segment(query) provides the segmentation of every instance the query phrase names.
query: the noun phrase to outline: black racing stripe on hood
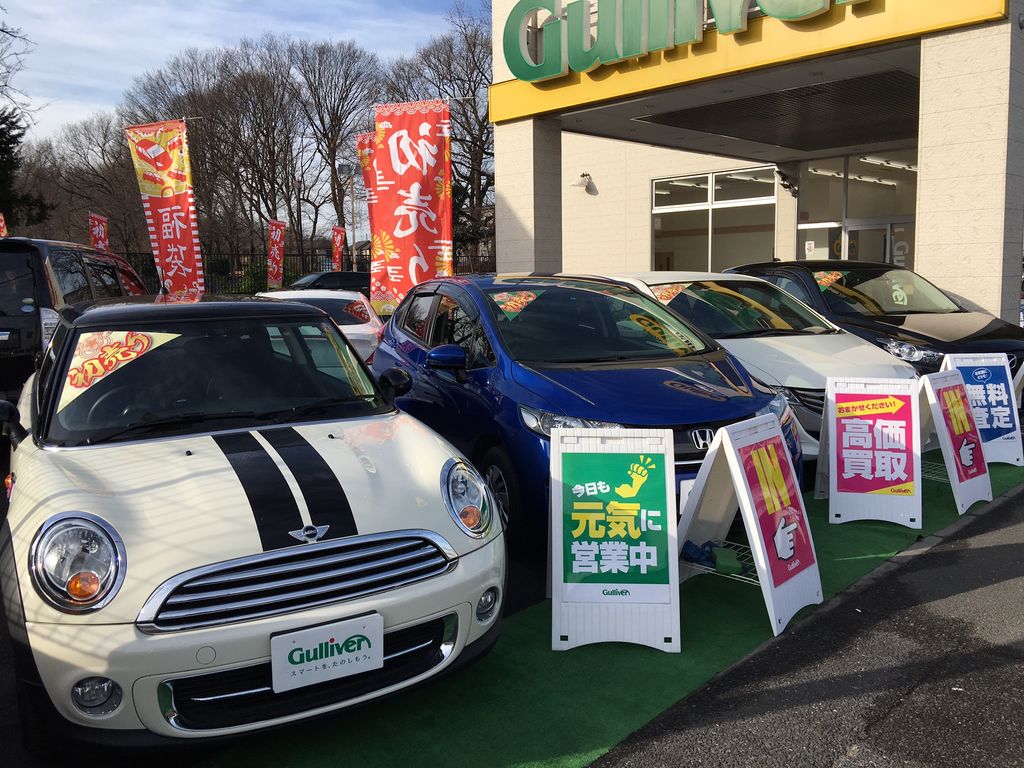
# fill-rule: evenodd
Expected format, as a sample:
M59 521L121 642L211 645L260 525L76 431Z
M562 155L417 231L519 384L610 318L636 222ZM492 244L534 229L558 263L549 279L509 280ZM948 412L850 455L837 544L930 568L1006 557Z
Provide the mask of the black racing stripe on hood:
M330 526L324 537L328 539L356 535L358 531L349 501L337 477L326 461L314 447L292 428L260 431L260 435L277 451L295 477L306 501L312 523L316 526L326 525Z
M250 504L264 551L294 546L300 543L288 532L302 529L304 524L294 496L283 474L271 456L251 433L244 432L212 436L214 440L223 452L242 485Z

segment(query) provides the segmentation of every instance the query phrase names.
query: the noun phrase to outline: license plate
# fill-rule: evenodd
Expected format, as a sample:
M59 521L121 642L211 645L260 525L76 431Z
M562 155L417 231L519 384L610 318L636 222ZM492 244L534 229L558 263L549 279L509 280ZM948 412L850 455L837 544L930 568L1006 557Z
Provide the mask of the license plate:
M364 616L271 636L272 686L275 694L382 668L384 663L383 645L384 627L383 617L379 614L368 614Z
M5 342L9 340L11 335L10 331L0 331L0 342Z

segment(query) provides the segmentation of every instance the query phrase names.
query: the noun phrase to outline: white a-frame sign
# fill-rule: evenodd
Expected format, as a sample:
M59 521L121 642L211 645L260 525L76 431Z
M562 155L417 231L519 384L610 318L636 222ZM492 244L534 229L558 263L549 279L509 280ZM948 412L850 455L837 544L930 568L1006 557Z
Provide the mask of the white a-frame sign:
M920 409L919 385L917 379L896 379L828 378L824 421L829 467L829 523L843 523L858 520L878 520L892 522L916 529L922 528Z
M722 428L717 432L681 514L679 536L680 543L688 541L699 547L710 541L714 547L721 547L735 517L738 504L750 546L752 559L775 635L779 635L802 607L822 603L822 588L812 536L797 477L777 418L772 414ZM686 577L697 572L685 567Z
M921 385L924 389L931 414L932 427L938 436L948 476L960 516L964 514L974 502L992 500L991 478L988 472L980 434L978 430L960 372L953 370L928 375L922 378ZM931 436L922 433L922 442Z
M554 429L551 440L552 648L560 651L596 642L623 642L640 644L669 652L681 651L678 574L674 442L672 430Z
M1018 404L1008 359L1005 353L993 354L954 354L945 356L942 366L943 371L958 370L962 375L966 391L983 444L986 461L990 463L1006 463L1024 467L1024 455L1017 412Z

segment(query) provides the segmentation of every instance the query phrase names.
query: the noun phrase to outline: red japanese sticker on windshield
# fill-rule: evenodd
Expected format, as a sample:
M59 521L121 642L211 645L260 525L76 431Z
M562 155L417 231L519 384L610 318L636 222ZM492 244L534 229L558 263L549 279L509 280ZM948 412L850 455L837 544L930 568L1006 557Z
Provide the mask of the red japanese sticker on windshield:
M357 301L352 301L346 305L343 309L344 312L366 323L370 322L371 318L366 306Z
M814 273L814 278L823 293L826 290L844 277L844 273L839 271L820 271Z
M67 375L58 407L60 411L94 385L147 353L180 336L180 334L154 333L145 333L134 331L106 331L81 333Z
M675 298L686 290L689 285L685 283L674 283L654 286L653 285L652 289L657 299L664 304L669 304Z
M509 319L513 319L519 315L527 306L538 298L540 294L536 292L526 291L512 291L492 294L491 298L499 308Z

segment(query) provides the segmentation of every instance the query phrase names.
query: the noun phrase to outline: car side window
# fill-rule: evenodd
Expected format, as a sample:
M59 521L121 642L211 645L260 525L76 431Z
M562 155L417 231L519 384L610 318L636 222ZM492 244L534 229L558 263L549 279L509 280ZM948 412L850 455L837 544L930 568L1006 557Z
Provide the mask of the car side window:
M118 281L117 272L113 264L95 259L85 257L83 261L91 281L96 298L106 298L123 296L123 292Z
M115 264L122 290L125 295L147 295L149 291L136 275L124 266L119 264Z
M69 304L91 300L93 296L83 263L78 252L70 249L62 248L50 250L50 264L55 276L60 294L64 303Z
M436 316L433 323L429 345L431 348L445 344L456 344L466 350L469 370L494 365L495 358L485 333L479 322L470 316L459 302L449 296L442 296L439 302Z
M420 340L425 342L428 328L431 307L435 298L433 294L414 296L402 316L401 327L406 333Z
M795 280L785 276L776 276L776 279L772 281L780 288L786 291L804 303L810 305L812 301L811 297L804 286Z
M337 290L342 288L341 279L339 276L331 274L327 274L318 279L315 283L315 288L322 289Z

